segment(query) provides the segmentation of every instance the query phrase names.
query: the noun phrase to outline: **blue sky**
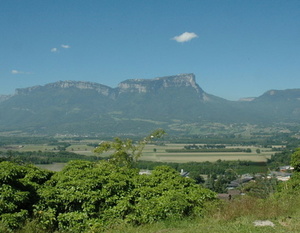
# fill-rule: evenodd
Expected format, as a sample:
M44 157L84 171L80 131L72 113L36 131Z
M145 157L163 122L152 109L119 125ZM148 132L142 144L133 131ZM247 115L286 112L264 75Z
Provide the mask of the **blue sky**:
M254 0L224 0L220 1L212 0L68 0L0 0L0 94L12 94L16 88L35 86L63 80L75 80L96 82L115 88L119 82L134 78L146 79L184 73L194 73L198 84L208 93L231 100L236 100L242 97L258 96L271 89L300 88L300 1Z

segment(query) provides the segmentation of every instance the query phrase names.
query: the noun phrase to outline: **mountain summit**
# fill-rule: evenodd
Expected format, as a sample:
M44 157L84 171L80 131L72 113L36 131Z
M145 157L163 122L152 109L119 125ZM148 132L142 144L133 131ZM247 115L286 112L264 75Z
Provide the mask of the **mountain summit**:
M164 89L172 87L180 88L181 87L190 87L194 88L198 93L203 92L203 91L198 85L195 80L195 75L193 74L178 74L180 75L169 76L151 79L131 79L121 82L118 86L120 92L136 92L142 93L151 92L155 92L161 89Z

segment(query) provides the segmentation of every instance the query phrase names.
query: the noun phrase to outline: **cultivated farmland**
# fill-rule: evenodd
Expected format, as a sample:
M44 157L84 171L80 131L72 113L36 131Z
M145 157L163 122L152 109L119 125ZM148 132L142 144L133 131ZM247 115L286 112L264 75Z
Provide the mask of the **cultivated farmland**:
M226 149L230 148L234 149L251 150L251 152L198 152L190 150L188 151L182 151L187 144L177 143L167 143L163 145L156 145L150 144L145 146L142 156L140 159L148 161L173 162L202 162L206 161L213 162L219 160L244 160L258 162L265 162L271 155L275 153L271 148L263 148L259 146L238 146L226 145ZM94 147L90 145L92 143L97 144L97 141L83 140L79 142L71 141L67 142L71 145L66 148L67 151L88 156L96 155L100 157L107 157L111 154L108 152L101 154L95 154L93 151ZM54 151L58 152L57 147L53 145L52 146L45 144L33 145L35 144L28 144L26 145L10 145L4 148L3 146L0 150L3 151L8 150L24 152L27 151ZM167 152L173 150L181 151L182 152ZM260 153L256 153L258 149Z
M172 149L181 149L187 144L167 144L162 146L150 145L146 146L143 152L142 160L154 161L169 162L201 162L208 161L213 162L219 160L244 160L258 162L265 162L275 152L268 148L263 148L251 146L244 147L242 146L237 147L241 149L246 149L251 148L251 153L245 152L189 152L169 153L165 150ZM260 153L255 152L259 148ZM229 146L228 148L233 148Z

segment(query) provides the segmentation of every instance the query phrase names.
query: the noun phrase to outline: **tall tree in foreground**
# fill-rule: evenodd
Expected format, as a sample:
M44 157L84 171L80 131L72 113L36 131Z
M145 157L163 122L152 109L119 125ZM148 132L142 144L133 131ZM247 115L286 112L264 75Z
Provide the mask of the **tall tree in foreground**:
M160 138L165 134L165 131L161 129L157 129L143 139L136 143L135 143L130 139L121 140L120 138L116 137L113 142L109 141L103 142L94 150L94 152L99 153L101 153L109 151L113 151L113 152L110 157L111 157L110 162L114 163L120 166L132 167L133 164L141 157L143 149L144 149L145 145L155 139Z

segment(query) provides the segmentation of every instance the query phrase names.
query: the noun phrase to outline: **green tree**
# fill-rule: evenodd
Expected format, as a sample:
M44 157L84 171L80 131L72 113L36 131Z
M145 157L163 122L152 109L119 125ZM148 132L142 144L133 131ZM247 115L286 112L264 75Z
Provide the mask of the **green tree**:
M264 199L268 197L269 197L270 194L274 193L277 189L278 184L278 180L275 178L274 177L269 179L265 177L263 177L255 179L255 182L251 182L251 181L242 186L242 191L248 195L251 196Z
M222 175L219 175L217 179L214 184L214 189L212 190L218 193L223 193L227 192L227 189L226 188L228 183L227 179Z
M247 148L245 152L250 153L253 151L249 148Z
M189 177L195 180L197 184L201 184L205 182L205 179L201 176L201 172L199 171L192 171L190 172L189 173Z
M292 154L291 159L291 166L295 167L294 168L295 173L296 172L300 172L300 148L297 148L295 152Z
M21 226L24 221L30 216L32 215L33 209L33 205L37 203L39 199L39 195L37 193L38 188L45 182L50 178L53 173L49 171L42 170L34 166L30 165L21 165L11 162L0 162L0 219L1 223L5 225L7 229L15 229Z
M214 190L215 184L215 178L210 176L209 176L205 182L204 185L204 187L210 189L210 190Z
M101 153L109 151L113 151L112 155L110 157L110 161L119 165L128 167L132 167L134 162L136 162L138 158L140 158L142 154L142 152L146 144L150 142L156 138L161 138L165 133L165 131L161 129L158 129L154 131L149 135L137 143L135 143L130 139L121 140L121 139L117 137L112 142L110 141L102 142L98 147L94 149L94 152L99 153Z
M35 229L53 232L102 232L114 225L121 223L140 224L152 223L168 219L179 219L185 217L202 216L206 205L211 201L215 200L215 193L196 184L194 180L181 177L178 171L168 166L157 166L150 175L140 175L138 169L132 167L132 162L141 155L141 149L152 139L163 135L164 131L157 131L135 144L126 140L119 140L107 145L114 150L111 161L102 160L97 162L82 161L76 160L70 162L59 172L54 172L45 171L30 165L19 165L15 163L5 161L0 163L0 232L5 227L11 231L19 227L27 220L34 219ZM118 160L114 160L120 153L123 157ZM126 156L133 159L128 161Z
M289 180L287 182L281 183L279 187L280 193L295 194L296 192L300 192L300 148L297 148L293 154L291 156L291 164L294 168L294 170L293 174Z
M55 174L43 187L39 192L41 197L40 202L36 206L35 215L43 227L49 229L74 232L95 231L99 231L111 224L116 224L122 222L137 224L151 223L170 218L181 218L187 216L196 216L203 215L203 210L205 203L215 198L215 193L203 188L195 183L192 179L182 178L177 171L167 166L161 166L154 169L151 175L139 175L137 169L130 168L106 161L95 162L79 161L74 161L69 163L62 171Z

